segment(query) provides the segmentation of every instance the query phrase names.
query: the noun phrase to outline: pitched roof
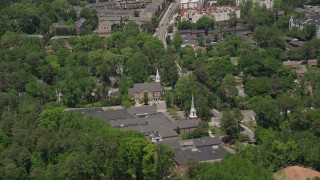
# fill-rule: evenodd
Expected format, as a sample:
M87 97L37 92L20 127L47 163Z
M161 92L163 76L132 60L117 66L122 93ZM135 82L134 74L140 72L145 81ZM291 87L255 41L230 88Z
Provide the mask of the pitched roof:
M75 22L75 26L77 27L81 27L84 23L86 20L85 18L82 18L80 19Z
M314 15L316 16L311 16L300 18L291 18L293 19L293 23L297 25L303 26L310 25L315 24L313 25L320 26L320 15Z
M158 92L163 90L163 87L157 83L150 83L144 82L146 83L138 83L134 84L134 87L129 89L129 94L132 95L136 92L141 92L143 90L147 89L154 92L157 91L158 91Z
M299 62L297 61L291 61L287 60L289 61L283 61L283 65L286 66L299 66Z

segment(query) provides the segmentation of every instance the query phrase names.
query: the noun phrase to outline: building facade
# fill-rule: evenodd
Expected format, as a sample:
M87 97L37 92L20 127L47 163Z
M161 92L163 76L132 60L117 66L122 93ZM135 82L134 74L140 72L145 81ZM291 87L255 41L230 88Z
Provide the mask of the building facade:
M160 79L160 75L157 69L156 79L154 83L146 83L148 82L142 83L138 83L134 84L133 88L131 88L129 89L129 93L133 98L136 101L142 101L144 98L144 94L147 93L149 101L159 101L163 92L163 87L161 86Z
M203 6L204 2L203 0L181 0L180 3L180 9L188 9L197 8L201 8Z
M215 21L218 22L228 21L230 18L230 13L234 13L233 12L236 14L236 18L240 18L240 8L236 7L224 6L218 6L216 7L198 8L194 9L182 10L180 12L181 21L191 21L192 23L196 23L201 17L206 16L204 15L214 17Z
M263 6L267 8L267 9L271 9L273 8L274 0L252 0L253 3L256 3L263 7ZM236 0L236 5L239 6L247 1L248 0Z

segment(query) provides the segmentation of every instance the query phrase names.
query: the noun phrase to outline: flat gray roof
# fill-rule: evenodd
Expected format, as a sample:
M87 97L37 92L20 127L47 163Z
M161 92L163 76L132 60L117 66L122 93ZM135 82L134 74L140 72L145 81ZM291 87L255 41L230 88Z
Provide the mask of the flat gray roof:
M207 162L220 160L228 153L226 149L219 145L217 145L217 149L214 149L210 146L204 147L200 147L195 150L191 149L179 150L174 150L174 157L172 157L177 164L180 165L184 165L188 159L192 159L196 161L197 162Z

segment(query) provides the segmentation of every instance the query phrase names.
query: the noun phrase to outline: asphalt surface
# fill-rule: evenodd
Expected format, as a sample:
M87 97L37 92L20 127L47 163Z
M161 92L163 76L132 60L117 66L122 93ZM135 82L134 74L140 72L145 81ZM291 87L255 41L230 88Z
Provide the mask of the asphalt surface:
M166 39L167 31L168 27L170 26L170 22L172 19L175 13L175 12L179 5L179 0L175 0L170 4L162 18L159 24L159 26L156 31L154 35L154 36L159 38L163 43L165 48L167 47Z
M212 119L211 117L211 122L209 122L209 125L214 126L219 126L220 128L220 120L222 117L221 113L218 111L214 109L212 109L212 112L214 117ZM248 135L251 141L254 141L254 132L252 132L249 128L244 125L240 123L240 125L242 129L242 133ZM253 116L254 118L254 113L253 111L249 111L245 113L243 113L244 117L245 118L249 118Z

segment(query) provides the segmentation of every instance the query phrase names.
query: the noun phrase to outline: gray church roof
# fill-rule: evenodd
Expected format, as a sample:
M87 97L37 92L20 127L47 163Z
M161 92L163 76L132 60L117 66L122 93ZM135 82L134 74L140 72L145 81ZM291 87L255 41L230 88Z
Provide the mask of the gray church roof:
M164 89L163 88L160 84L156 83L148 83L144 82L146 83L140 83L134 84L134 87L129 89L129 94L132 95L136 92L141 92L143 90L147 89L154 92L160 92Z

